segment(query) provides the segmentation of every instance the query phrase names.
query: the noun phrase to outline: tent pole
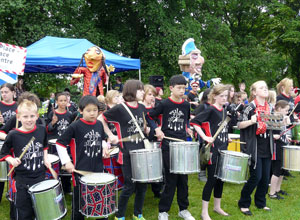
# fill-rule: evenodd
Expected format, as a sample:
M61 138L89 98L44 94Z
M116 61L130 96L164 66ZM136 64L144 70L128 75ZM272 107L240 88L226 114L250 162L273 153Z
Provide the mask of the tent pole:
M141 69L139 69L139 79L141 82Z

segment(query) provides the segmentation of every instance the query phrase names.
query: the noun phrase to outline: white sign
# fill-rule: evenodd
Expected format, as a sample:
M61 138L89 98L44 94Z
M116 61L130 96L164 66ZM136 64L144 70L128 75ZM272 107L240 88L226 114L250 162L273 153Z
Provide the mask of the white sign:
M19 75L23 75L24 73L25 63L26 59L27 49L22 47L17 46L4 43L0 42L0 71L5 72L11 73Z

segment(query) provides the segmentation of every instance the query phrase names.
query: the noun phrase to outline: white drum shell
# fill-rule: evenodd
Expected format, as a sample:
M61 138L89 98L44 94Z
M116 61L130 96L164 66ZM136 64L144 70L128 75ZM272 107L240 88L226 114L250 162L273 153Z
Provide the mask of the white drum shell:
M294 171L300 171L300 147L298 146L294 146L286 145L288 146L283 146L283 168L287 170Z

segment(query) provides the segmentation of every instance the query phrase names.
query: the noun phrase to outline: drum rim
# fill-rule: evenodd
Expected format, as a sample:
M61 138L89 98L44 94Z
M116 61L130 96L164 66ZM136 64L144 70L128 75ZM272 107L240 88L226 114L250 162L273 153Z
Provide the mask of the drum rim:
M231 152L227 154L228 155L236 157L239 157L250 158L250 155L249 155L245 153L236 151L224 150L220 150L220 154L226 155L226 151L227 152ZM240 154L241 156L236 155L236 154ZM235 154L229 154L233 152Z
M184 141L180 142L178 141L179 142L174 141L170 141L169 143L169 147L179 146L182 147L180 146L186 147L186 145L191 146L199 146L199 143L194 141Z
M300 146L290 145L286 145L282 146L282 148L291 149L299 149L300 151Z
M85 185L91 185L110 184L116 181L117 179L118 178L114 175L109 173L100 172L95 174L107 174L109 176L113 177L113 179L108 181L109 182L86 182L83 180L82 179L82 178L87 176L89 175L93 175L96 173L84 175L80 177L79 178L79 182Z
M143 180L131 178L132 180L132 181L136 182L147 183L151 183L155 181L156 182L162 182L163 180L163 176L161 176L161 177L153 179L154 178L151 179ZM162 181L159 181L160 180Z
M31 186L28 190L29 193L32 194L36 194L44 192L46 192L55 188L60 184L60 181L53 179L46 179L48 180L44 180ZM33 188L38 185L39 185L43 182L45 182L48 181L57 182L57 183L49 188L37 191L33 191Z
M128 152L131 154L139 154L146 153L150 153L154 152L152 153L161 152L161 149L159 148L152 148L150 149L144 149L132 150Z

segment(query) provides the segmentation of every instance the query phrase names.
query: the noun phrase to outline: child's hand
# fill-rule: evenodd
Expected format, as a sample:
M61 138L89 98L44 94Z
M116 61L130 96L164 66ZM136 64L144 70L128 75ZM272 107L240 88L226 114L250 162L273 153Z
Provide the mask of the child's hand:
M52 121L51 122L53 126L58 120L58 118L55 113L52 118Z
M19 158L7 157L5 160L10 164L15 167L17 167L21 164L21 160Z
M49 166L50 168L52 166L49 160L47 159L49 158L44 158L44 164L49 170Z
M0 124L3 124L4 123L4 119L1 113L0 116Z
M155 130L156 136L158 140L159 141L163 139L165 135L164 134L161 130L161 127L157 127Z
M70 161L69 163L68 161L65 165L65 170L69 173L73 173L75 168L72 162Z
M251 117L251 121L254 125L257 121L257 115L255 114L256 115L252 115Z
M187 131L188 135L192 137L193 139L193 131L189 128L187 128Z
M147 125L144 129L144 133L147 135L149 135L150 131L150 127L147 127Z
M286 116L285 115L283 119L284 125L286 125L287 126L291 124L291 122L290 117Z
M202 140L204 140L208 143L213 143L214 141L213 137L210 137L206 136L202 138L204 139Z
M107 147L103 147L103 157L105 158L109 158L110 156L109 149Z
M273 137L276 141L277 140L280 138L280 135L278 134L274 134Z
M108 141L113 144L117 144L119 141L118 137L115 135L111 135L108 137Z

